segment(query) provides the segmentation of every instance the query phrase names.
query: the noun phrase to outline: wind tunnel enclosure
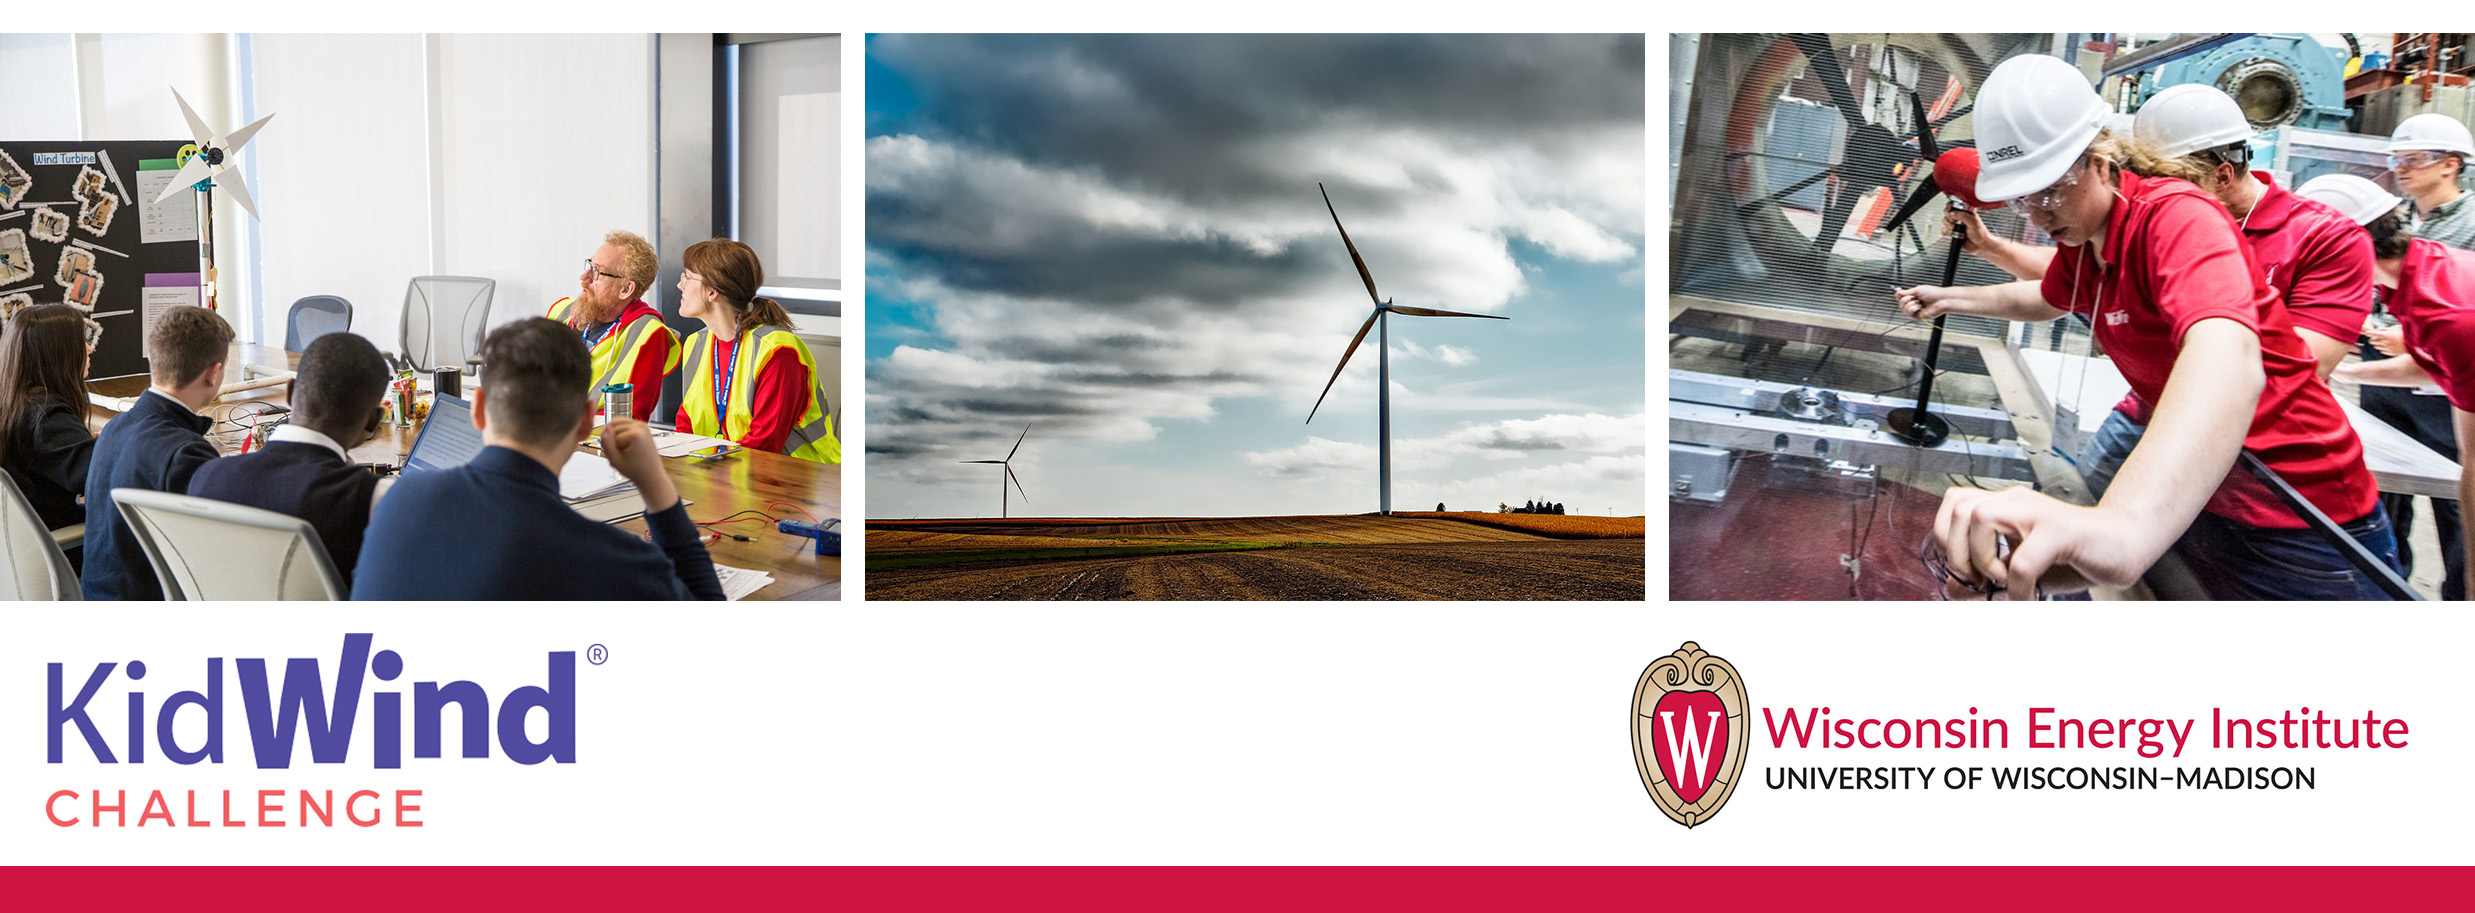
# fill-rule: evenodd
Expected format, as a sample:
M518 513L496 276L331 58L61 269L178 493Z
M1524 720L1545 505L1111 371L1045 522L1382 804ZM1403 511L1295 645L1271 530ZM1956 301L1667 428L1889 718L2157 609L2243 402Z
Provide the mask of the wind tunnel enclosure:
M1931 327L1903 316L1893 294L1898 287L1942 283L1950 242L1943 237L1946 199L1923 201L1904 222L1896 218L1932 176L1932 150L1973 147L1975 89L1997 64L2021 53L2058 55L2099 81L2103 60L2055 34L1756 34L1671 35L1671 187L1669 340L1671 599L1934 599L1946 593L1927 541L1943 492L1956 484L1991 488L2025 483L2074 504L2092 502L2073 458L2128 388L2076 318L2021 324L1956 315L1945 320L1927 409L1950 429L1938 442L1902 438L1926 375ZM2346 404L2365 440L2384 490L2453 496L2456 466ZM2196 597L2189 574L2170 558L2131 591L2100 591L2096 598ZM1989 232L2038 245L2052 243L2017 214L1999 206L1978 214ZM2013 278L1975 256L1960 257L1952 285L1988 285Z

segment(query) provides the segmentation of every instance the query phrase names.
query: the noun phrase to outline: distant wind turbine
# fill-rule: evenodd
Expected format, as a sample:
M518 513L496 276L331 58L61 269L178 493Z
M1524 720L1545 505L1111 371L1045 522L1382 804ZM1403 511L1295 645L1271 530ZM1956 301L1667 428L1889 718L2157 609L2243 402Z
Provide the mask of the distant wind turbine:
M1375 304L1373 312L1353 338L1307 419L1310 424L1315 412L1370 329L1377 330L1379 355L1379 408L1380 510L1383 515L1391 515L1388 354L1388 329L1387 314L1396 312L1409 316L1432 317L1467 317L1493 319L1509 319L1501 316L1463 313L1393 304L1380 296L1368 270L1341 223L1321 183L1317 185L1355 266Z
M1000 483L1001 501L1001 519L1006 518L1009 505L1007 500L1006 481L1011 479L1016 490L1021 491L1019 480L1010 468L1010 460L1020 448L1023 438L1027 436L1030 425L1027 424L1014 447L1003 460L958 461L969 464L997 464L1004 467ZM1025 493L1028 502L1027 492Z

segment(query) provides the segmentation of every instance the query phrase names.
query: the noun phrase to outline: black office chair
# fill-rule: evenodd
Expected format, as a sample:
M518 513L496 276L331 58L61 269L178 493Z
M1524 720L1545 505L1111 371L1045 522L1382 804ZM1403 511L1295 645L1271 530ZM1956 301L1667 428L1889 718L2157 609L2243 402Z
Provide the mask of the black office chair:
M310 342L321 336L349 330L352 314L352 305L343 298L330 295L319 295L301 298L292 305L287 318L287 331L285 349L292 352L302 352Z

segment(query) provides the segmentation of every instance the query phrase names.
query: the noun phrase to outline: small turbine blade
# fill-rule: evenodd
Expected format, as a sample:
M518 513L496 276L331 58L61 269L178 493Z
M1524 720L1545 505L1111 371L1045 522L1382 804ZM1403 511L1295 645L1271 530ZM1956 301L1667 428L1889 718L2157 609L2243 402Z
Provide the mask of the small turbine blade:
M1887 232L1897 230L1919 211L1939 193L1939 186L1929 177L1920 183L1890 220L1885 225L1883 230Z
M1375 304L1380 306L1384 303L1368 270L1341 223L1329 200L1328 193L1319 181L1318 187L1342 237L1354 264Z
M1467 317L1491 319L1510 319L1504 316L1465 313L1397 305L1392 305L1389 309L1395 312L1411 316L1440 317Z
M271 113L235 132L228 137L224 151L228 161L232 156L236 156L254 134L275 115Z
M1027 435L1030 426L1028 423L1021 435L1018 435L1018 440L1015 446L1010 450L1005 462L1010 462L1011 458L1018 451L1023 440Z
M162 202L178 192L192 188L197 182L207 179L212 173L213 169L202 155L193 157L181 167L170 184L159 195L156 202Z
M1005 470L1007 477L1013 481L1017 492L1022 495L1028 504L1028 498L1027 493L1020 484L1019 479L1008 466Z
M216 180L219 186L232 196L236 204L245 210L254 220L258 217L239 168L229 166L221 170ZM233 161L227 157L227 162Z
M214 137L212 132L178 92L176 88L171 89L189 127L194 141L201 146L209 145Z
M1002 465L1006 461L996 460L978 460L974 461L958 461L959 463L968 464L998 464Z
M1348 361L1363 340L1383 314L1385 308L1377 307L1353 338L1323 391L1320 395L1306 422L1310 424L1313 416L1346 365Z
M1939 151L1925 107L1919 94L1913 90L1909 92L1916 135L1923 160L1930 162L1939 157Z

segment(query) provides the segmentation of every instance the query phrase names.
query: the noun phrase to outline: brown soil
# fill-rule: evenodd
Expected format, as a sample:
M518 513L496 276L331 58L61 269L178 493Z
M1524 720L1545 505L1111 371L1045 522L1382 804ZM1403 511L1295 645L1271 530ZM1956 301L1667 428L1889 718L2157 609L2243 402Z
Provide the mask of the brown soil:
M1645 596L1646 544L1639 540L1556 541L1522 537L1514 541L1417 542L1078 560L984 562L868 573L867 588L870 599L1025 600L1642 600ZM1447 524L1480 533L1505 533L1456 523ZM1368 518L1303 518L1394 522ZM1296 520L1283 520L1282 526L1294 529Z

